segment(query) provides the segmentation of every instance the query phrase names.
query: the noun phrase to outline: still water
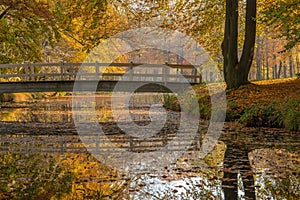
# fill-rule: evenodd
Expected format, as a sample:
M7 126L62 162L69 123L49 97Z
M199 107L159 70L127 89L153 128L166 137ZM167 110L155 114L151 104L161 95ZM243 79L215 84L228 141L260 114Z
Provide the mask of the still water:
M71 96L36 101L35 103L3 104L0 110L0 199L224 199L224 191L229 193L224 184L224 171L236 171L236 178L239 199L244 199L247 183L245 174L249 172L254 176L254 184L248 187L255 192L257 199L300 199L299 142L299 133L292 133L279 129L255 128L244 128L230 123L226 123L220 140L209 155L202 159L192 156L201 146L201 140L207 129L207 122L200 122L199 132L191 148L182 150L186 151L177 160L162 168L133 171L125 168L121 170L112 167L107 161L95 157L82 142L74 125ZM135 140L127 136L118 126L111 110L109 95L102 95L97 97L95 103L97 119L106 135L102 140L110 142L127 151L142 154L146 152L157 151L172 140L178 129L180 114L168 110L166 124L158 134L149 139ZM146 126L151 120L149 115L150 105L162 104L163 99L162 95L138 95L131 100L130 113L135 123L141 126ZM112 149L103 142L100 151L106 152ZM120 117L119 121L123 122L128 119ZM230 156L225 153L229 148L231 152ZM226 154L225 165L223 160ZM229 184L229 188L234 186Z

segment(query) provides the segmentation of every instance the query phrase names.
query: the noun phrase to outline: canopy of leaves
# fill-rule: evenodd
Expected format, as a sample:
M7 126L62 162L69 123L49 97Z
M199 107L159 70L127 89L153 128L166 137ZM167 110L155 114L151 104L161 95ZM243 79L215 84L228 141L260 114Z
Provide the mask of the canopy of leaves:
M49 4L42 1L34 0L30 1L22 0L3 0L0 4L0 11L1 15L0 22L0 62L3 63L15 62L32 61L41 61L42 49L45 41L52 43L58 38L58 34L54 28L53 23L53 18Z
M197 0L193 1L185 0L178 0L174 1L154 1L141 3L135 6L129 5L136 19L143 21L147 20L147 25L158 26L175 30L178 30L192 37L208 50L214 57L221 53L221 45L223 34L223 25L225 10L225 3L222 1L211 1Z
M185 0L144 1L128 0L66 0L62 1L54 0L34 0L30 1L22 0L1 0L0 5L0 63L14 63L28 61L33 62L54 60L52 59L45 59L45 54L49 57L55 57L55 61L62 59L69 61L80 61L85 54L105 39L121 31L131 28L146 26L163 27L181 31L192 37L200 43L211 55L217 61L222 62L221 49L221 44L223 39L225 11L225 1ZM300 39L299 28L299 1L287 0L272 1L268 0L259 1L258 7L259 13L258 25L260 30L264 32L266 29L266 24L274 29L275 35L283 37L287 40L286 48L292 48ZM244 15L245 1L239 1L241 10L239 10L240 15ZM239 30L242 36L244 32L244 26L240 26ZM242 44L243 42L240 36L239 43ZM244 16L239 18L243 20Z
M25 0L5 0L0 2L0 42L0 63L18 63L26 61L32 62L36 62L45 60L45 53L47 57L55 55L61 59L67 58L70 61L80 61L76 57L80 54L81 58L83 55L79 52L87 52L91 49L99 44L101 40L107 38L121 30L125 30L126 24L125 18L112 6L105 0L67 0L63 1L51 0L46 1L40 0L27 1Z
M279 0L275 1L269 0L264 0L261 5L262 5L262 12L263 16L262 17L264 22L273 29L279 33L278 36L283 37L287 40L285 47L286 49L290 49L294 47L300 40L300 0Z

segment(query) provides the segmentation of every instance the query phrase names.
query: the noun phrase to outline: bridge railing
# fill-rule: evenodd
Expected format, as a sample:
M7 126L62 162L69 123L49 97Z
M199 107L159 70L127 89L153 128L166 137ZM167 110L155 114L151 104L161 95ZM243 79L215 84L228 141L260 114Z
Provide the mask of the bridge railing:
M162 64L153 64L131 63L101 63L97 62L93 63L68 63L62 62L60 63L36 63L14 64L0 64L0 82L15 82L60 81L90 80L107 80L118 81L122 80L133 81L150 81L173 82L180 82L183 76L191 83L200 83L202 78L195 68L200 66L189 65L169 64L168 63ZM78 75L78 71L81 66L81 76ZM144 67L137 68L137 67L142 66Z

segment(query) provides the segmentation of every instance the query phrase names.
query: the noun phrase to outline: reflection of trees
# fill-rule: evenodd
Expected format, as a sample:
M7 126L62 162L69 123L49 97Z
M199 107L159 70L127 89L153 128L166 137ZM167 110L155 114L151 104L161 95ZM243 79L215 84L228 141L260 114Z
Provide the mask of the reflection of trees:
M66 155L44 154L34 154L26 155L6 153L8 154L0 154L0 199L71 199L119 199L125 196L124 191L128 185L127 181L122 181L117 172L99 163L96 159L89 155L83 154L70 154Z
M285 132L280 129L262 128L244 128L241 130L238 126L234 127L226 128L225 133L221 139L227 146L224 158L224 174L222 183L222 187L225 195L225 200L230 199L231 200L238 199L238 173L240 173L245 191L245 199L255 199L254 177L257 186L262 187L262 185L258 183L259 178L258 169L270 168L270 166L276 169L269 173L273 176L278 176L278 174L284 177L284 178L275 179L270 185L270 179L267 175L265 180L267 180L263 189L257 188L257 195L258 199L262 194L259 193L266 192L262 189L268 190L270 195L277 198L282 199L282 197L291 199L295 196L293 189L295 182L300 182L286 177L295 177L295 172L298 179L299 179L297 166L291 167L292 165L286 163L299 163L298 158L294 156L290 157L289 161L286 159L288 154L277 157L270 153L263 153L263 151L256 149L267 148L274 149L272 148L289 149L291 152L298 153L295 147L299 141L299 136L295 133ZM283 167L275 167L275 165L280 165L280 162ZM254 175L254 168L256 172Z
M283 149L259 149L252 151L249 155L252 161L252 165L256 170L256 184L260 187L257 187L257 194L259 199L267 199L272 196L278 199L299 199L300 193L300 187L299 183L300 179L299 166L300 162L299 158L299 154L293 153ZM269 159L260 159L263 157Z
M224 175L222 185L224 192L226 200L229 199L231 200L238 199L238 191L237 193L238 186L238 182L237 178L239 172L241 175L243 184L245 191L245 197L251 199L255 199L254 180L252 171L250 163L248 157L248 153L246 149L244 149L243 145L239 144L227 144L227 148L225 153L224 162Z
M52 197L56 198L60 198L64 193L71 191L72 185L72 181L74 177L72 172L68 170L67 166L62 163L58 163L58 156L50 155L43 155L39 154L29 155L21 155L8 153L6 154L0 154L0 198L7 199L49 199Z
M125 199L128 182L123 180L127 178L111 168L106 166L98 161L97 159L90 155L86 154L68 154L64 155L65 159L64 161L71 169L75 176L74 182L73 183L72 190L69 194L65 196L65 199L121 199Z
M210 153L206 157L199 159L198 157L194 157L192 151L177 160L176 163L172 164L156 174L155 173L145 174L136 181L131 184L135 190L132 194L133 199L148 199L150 200L163 199L214 199L218 200L222 199L221 183L222 173L221 169L225 150L225 145L223 142L219 142Z

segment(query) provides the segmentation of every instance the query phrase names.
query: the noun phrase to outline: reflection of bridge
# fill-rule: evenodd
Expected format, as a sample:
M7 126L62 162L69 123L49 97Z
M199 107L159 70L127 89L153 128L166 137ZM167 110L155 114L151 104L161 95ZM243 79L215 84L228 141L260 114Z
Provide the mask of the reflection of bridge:
M112 91L117 83L117 82L122 81L123 88L122 91L126 91L126 88L133 86L138 82L144 86L137 91L143 92L167 92L168 86L171 86L184 89L183 77L191 84L196 84L201 82L201 78L196 69L200 66L189 65L167 64L152 64L130 63L88 63L60 63L45 63L23 64L0 64L0 93L19 92L48 92L73 91L73 86L75 81L80 84L80 88L84 91L92 90L93 86L97 84L97 91Z

